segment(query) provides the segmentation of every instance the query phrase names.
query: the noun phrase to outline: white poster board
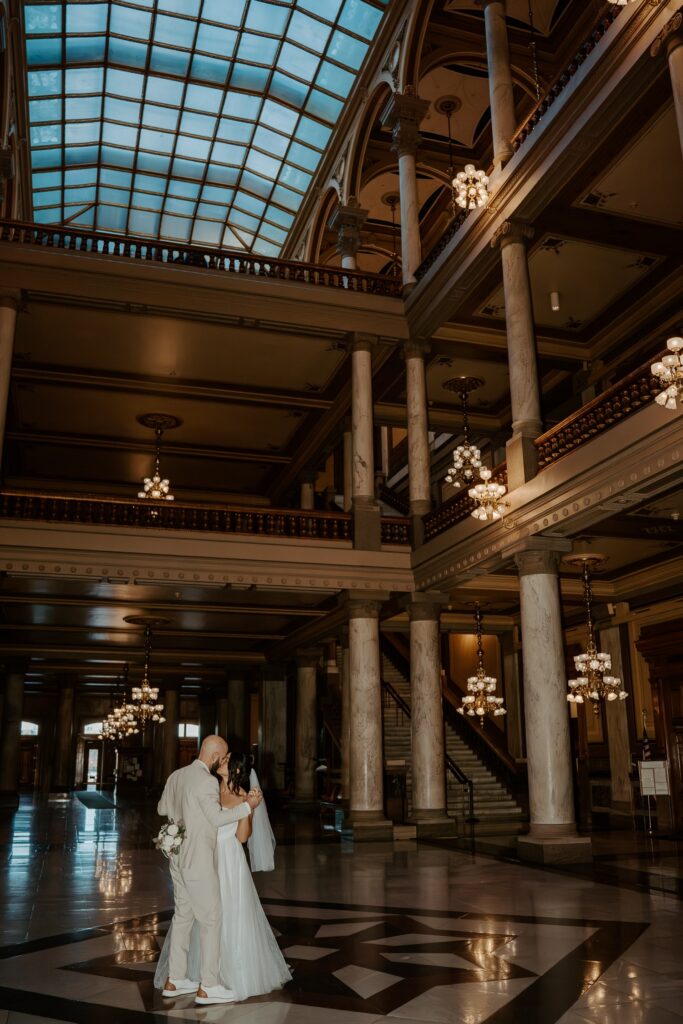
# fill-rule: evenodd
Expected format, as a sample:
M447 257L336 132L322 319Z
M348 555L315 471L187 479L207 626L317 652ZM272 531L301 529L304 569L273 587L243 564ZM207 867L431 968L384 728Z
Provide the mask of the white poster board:
M667 765L667 761L639 761L638 766L640 781L640 787L641 795L646 796L668 796L670 792Z

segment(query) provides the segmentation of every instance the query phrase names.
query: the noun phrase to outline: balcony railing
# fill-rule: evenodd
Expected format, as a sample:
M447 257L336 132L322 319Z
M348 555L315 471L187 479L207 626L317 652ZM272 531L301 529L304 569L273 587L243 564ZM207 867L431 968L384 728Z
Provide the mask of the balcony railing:
M538 124L575 75L588 56L600 42L615 19L621 11L621 7L615 7L603 16L563 71L559 74L514 135L512 141L513 148L516 152L529 137ZM461 228L468 216L468 211L463 210L454 219L424 259L415 272L416 279L420 280L437 260L448 244Z
M9 242L17 245L82 253L109 259L113 258L196 268L210 272L237 274L294 282L367 294L395 297L401 297L403 284L397 278L256 255L242 252L147 239L110 233L82 230L73 226L58 226L0 220L0 242Z
M661 384L651 375L649 363L643 365L536 439L535 444L538 451L539 467L544 468L561 458L648 404L661 389Z
M445 531L456 524L466 519L471 514L475 507L475 503L468 493L468 488L455 494L437 509L427 514L424 518L425 541L429 540ZM495 482L507 485L507 472L505 463L501 463L493 470L491 479Z
M15 520L57 523L198 531L212 533L291 538L350 541L353 535L352 516L346 513L326 512L185 503L154 503L96 496L70 496L18 491L6 489L0 492L0 518ZM410 543L408 520L387 517L382 519L382 543L404 545Z

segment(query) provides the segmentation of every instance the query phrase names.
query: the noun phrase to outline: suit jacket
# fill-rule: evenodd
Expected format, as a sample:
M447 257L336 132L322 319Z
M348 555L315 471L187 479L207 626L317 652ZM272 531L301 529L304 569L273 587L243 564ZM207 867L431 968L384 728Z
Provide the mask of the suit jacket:
M242 819L251 813L250 805L246 801L233 808L224 809L220 806L218 784L202 761L196 760L189 765L173 772L167 781L158 806L158 813L176 822L182 820L186 827L186 835L177 855L177 864L184 877L198 879L205 877L207 872L215 872L214 855L218 828Z

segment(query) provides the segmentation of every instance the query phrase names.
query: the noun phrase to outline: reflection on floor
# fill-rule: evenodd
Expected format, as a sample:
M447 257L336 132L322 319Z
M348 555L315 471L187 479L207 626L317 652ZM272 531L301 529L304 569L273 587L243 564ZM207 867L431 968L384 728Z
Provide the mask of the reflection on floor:
M163 1001L151 986L154 964L169 920L171 900L165 860L149 846L158 819L140 806L89 810L75 800L38 805L26 802L14 818L0 819L1 881L3 912L0 958L0 1024L46 1021L122 1023L204 1021L222 1024L373 1024L393 1018L396 1024L555 1024L681 1024L683 1017L683 909L676 891L643 891L642 877L655 864L654 878L681 879L678 846L660 843L657 849L626 835L598 842L598 872L635 872L640 881L605 885L590 875L532 869L505 861L505 842L490 857L468 847L400 843L356 847L318 836L310 820L286 827L273 874L256 876L268 916L289 962L295 966L294 981L283 991L232 1006L196 1009L191 998Z

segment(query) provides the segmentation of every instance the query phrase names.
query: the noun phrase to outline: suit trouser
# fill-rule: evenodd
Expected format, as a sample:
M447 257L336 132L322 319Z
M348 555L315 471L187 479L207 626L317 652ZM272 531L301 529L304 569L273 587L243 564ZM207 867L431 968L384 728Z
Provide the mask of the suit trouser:
M202 877L187 877L175 863L174 858L170 858L171 874L174 889L175 907L169 959L169 976L173 981L186 978L188 953L192 928L195 920L199 923L201 958L201 983L203 987L211 987L220 984L219 971L221 920L221 907L218 877L212 864Z

